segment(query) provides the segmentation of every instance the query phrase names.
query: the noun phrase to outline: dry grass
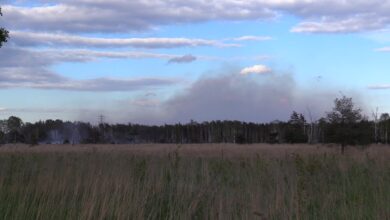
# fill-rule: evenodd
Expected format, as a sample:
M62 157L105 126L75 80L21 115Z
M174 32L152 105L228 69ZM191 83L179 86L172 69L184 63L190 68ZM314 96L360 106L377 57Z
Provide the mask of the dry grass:
M46 145L33 147L8 145L0 148L0 219L390 219L390 146L374 146L364 149L348 148L346 155L340 155L338 146L282 145L246 145L218 144L212 145L95 145L62 146Z
M293 154L306 155L331 154L339 154L340 150L339 146L330 144L326 145L314 145L298 144L294 145L288 144L279 144L275 145L263 144L239 145L233 144L186 144L182 145L178 144L145 144L123 145L41 145L32 147L28 145L15 145L9 144L0 147L0 153L12 152L17 153L43 153L91 152L99 152L103 153L118 152L129 154L149 156L163 156L173 152L179 152L180 156L191 157L221 157L221 155L229 158L246 157L251 157L260 155L274 158L278 158ZM386 145L371 145L363 148L351 147L346 148L346 157L359 157L368 154L374 157L383 157L388 158L390 155L390 146Z

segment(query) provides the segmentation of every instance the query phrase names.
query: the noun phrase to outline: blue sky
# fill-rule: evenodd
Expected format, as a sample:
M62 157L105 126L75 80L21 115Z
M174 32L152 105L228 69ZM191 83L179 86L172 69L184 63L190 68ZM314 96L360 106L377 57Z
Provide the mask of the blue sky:
M380 112L390 112L390 106L387 102L390 92L390 48L389 13L390 1L314 1L294 0L286 1L254 0L242 1L224 0L207 2L202 0L183 1L175 0L169 2L160 0L141 1L107 0L58 0L49 2L43 1L5 1L2 5L3 16L0 21L0 25L10 30L10 40L0 51L0 118L16 115L27 121L34 121L55 118L96 122L99 114L104 114L109 122L135 122L153 124L184 122L191 120L238 120L262 122L288 118L293 109L308 114L309 110L318 118L332 108L332 100L342 94L352 97L368 116L378 106Z

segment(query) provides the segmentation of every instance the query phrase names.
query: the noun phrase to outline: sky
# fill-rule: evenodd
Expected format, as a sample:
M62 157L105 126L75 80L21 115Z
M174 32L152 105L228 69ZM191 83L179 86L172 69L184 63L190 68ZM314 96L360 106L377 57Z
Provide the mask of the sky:
M390 61L390 1L376 0L210 0L49 0L0 0L3 15L0 19L0 26L10 30L10 39L0 50L0 119L14 115L31 122L49 119L78 120L96 123L101 113L108 122L156 124L214 120L235 120L257 122L267 122L288 119L293 110L303 113L312 120L317 120L331 110L335 98L345 95L352 98L368 117L377 107L380 113L390 111Z

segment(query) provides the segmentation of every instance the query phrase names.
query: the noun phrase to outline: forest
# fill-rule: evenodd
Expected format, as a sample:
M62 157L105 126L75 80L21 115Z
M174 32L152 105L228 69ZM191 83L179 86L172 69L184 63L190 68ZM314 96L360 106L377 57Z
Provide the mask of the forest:
M275 121L268 123L252 123L236 121L222 121L200 122L193 121L183 124L153 126L136 124L110 124L102 122L97 125L84 122L73 122L58 120L49 120L32 123L23 123L22 119L12 116L5 120L0 120L0 144L15 143L25 143L30 145L45 144L120 144L143 143L233 143L241 144L262 143L308 143L312 144L319 143L338 143L343 145L367 145L373 143L388 143L390 123L389 113L384 113L379 116L375 115L373 120L369 120L367 116L362 115L362 111L354 105L352 98L344 97L335 99L333 110L326 113L325 117L315 121L307 119L302 113L292 112L289 121Z

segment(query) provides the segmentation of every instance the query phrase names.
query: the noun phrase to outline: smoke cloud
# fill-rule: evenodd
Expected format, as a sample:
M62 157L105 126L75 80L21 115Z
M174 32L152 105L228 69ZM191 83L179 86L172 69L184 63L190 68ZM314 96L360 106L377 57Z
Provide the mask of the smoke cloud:
M141 97L135 100L127 101L127 104L121 103L121 106L128 106L127 114L118 114L121 118L116 121L128 121L136 123L156 124L173 123L185 123L191 120L195 120L199 122L215 120L235 120L251 122L270 122L276 120L288 120L293 110L305 114L309 122L310 120L309 114L314 121L324 116L326 112L332 110L334 98L340 97L339 90L319 85L313 85L313 87L302 87L296 83L293 74L285 73L272 73L264 75L241 75L238 70L233 73L205 76L196 81L185 89L177 91L174 95L167 99L158 101L158 97ZM352 91L345 91L346 96L353 97L356 106L366 110L364 97Z
M329 109L335 96L324 91L316 91L320 94L314 96L312 92L298 87L292 74L273 74L257 76L245 76L237 74L229 74L203 78L193 84L186 91L178 93L177 95L166 102L164 107L166 111L171 113L170 120L185 121L192 119L199 121L210 120L235 120L257 122L269 122L273 120L287 120L293 110L299 111L305 113L309 108L313 115L319 116L325 111Z
M191 119L199 122L217 120L236 120L250 122L266 123L276 120L287 121L293 111L303 113L309 122L311 114L313 121L319 119L332 109L334 99L341 96L340 90L335 87L323 86L313 78L312 87L304 87L295 82L294 74L275 71L268 74L241 75L239 69L226 73L210 73L200 78L183 89L179 89L172 95L167 96L162 94L157 89L138 96L114 100L107 97L102 99L100 105L96 103L90 108L77 109L77 106L68 106L65 112L46 114L39 118L59 116L66 114L71 115L69 119L96 123L98 115L103 114L109 123L138 123L151 125L156 124L188 123ZM365 97L353 91L343 90L343 94L354 99L357 107L361 107L365 113L369 113L371 109L367 108ZM43 115L32 108L30 112L27 108L23 110L23 115ZM8 115L9 111L5 111L2 115ZM8 106L1 106L4 110Z

